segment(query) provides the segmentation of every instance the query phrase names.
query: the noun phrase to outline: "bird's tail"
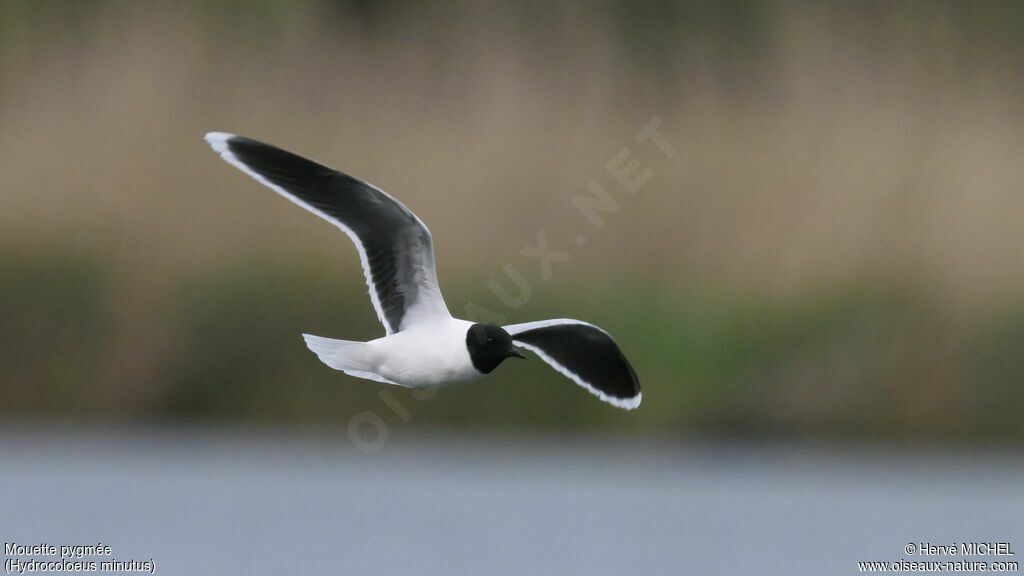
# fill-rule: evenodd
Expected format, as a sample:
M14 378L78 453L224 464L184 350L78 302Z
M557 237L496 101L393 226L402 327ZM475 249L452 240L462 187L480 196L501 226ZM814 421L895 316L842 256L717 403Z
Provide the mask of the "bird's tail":
M406 385L391 381L377 373L377 366L372 349L364 342L349 341L326 338L307 334L303 334L307 347L316 354L322 362L335 369L340 370L351 376L396 385L404 386Z
M369 351L365 343L361 342L332 339L306 334L302 334L308 348L317 355L322 362L335 369L345 371L368 371L373 369Z

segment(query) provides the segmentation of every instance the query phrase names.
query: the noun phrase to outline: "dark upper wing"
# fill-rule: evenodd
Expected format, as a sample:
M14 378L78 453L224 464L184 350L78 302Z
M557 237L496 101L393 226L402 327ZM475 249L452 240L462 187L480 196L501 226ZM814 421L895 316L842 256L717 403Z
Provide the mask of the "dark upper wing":
M630 409L636 408L641 403L641 389L635 372L615 342L607 332L591 324L571 319L555 319L505 326L505 330L513 337L514 344L531 350L558 371L603 400L621 408Z
M288 199L338 227L352 239L358 249L373 305L388 335L406 328L420 319L450 316L438 286L431 235L422 221L399 201L372 185L278 148L249 139L229 134L212 132L206 135L207 142L228 162Z

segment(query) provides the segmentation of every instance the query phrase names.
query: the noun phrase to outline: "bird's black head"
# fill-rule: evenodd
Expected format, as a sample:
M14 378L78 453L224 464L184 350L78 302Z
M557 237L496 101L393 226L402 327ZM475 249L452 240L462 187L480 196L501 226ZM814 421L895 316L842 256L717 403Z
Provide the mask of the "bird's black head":
M476 323L467 330L466 344L473 366L482 373L487 374L494 370L503 360L509 357L526 358L513 345L512 338L510 334L500 327L496 326Z

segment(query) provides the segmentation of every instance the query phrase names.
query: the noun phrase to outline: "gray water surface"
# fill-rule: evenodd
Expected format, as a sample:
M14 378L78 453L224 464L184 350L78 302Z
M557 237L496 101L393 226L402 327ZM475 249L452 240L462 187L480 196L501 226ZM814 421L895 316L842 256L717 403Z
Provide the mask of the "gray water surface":
M37 428L4 430L0 439L0 537L5 543L70 545L107 544L117 559L155 560L157 573L199 575L248 574L854 574L860 561L913 559L904 550L908 543L1010 542L1014 552L1024 551L1024 461L1019 453L929 448L850 448L702 443L637 438L481 437L472 434L393 438L380 451L367 454L354 449L344 432L308 434L270 430L45 430Z

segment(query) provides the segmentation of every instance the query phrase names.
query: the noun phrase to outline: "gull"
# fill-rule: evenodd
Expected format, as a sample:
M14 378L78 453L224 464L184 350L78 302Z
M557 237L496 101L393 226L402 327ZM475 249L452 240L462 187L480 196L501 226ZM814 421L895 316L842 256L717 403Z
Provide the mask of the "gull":
M438 285L432 236L424 223L400 201L371 184L270 145L229 133L209 132L204 139L227 162L294 203L339 228L354 242L360 258L372 303L386 336L366 342L350 341L303 334L306 345L324 364L351 376L399 386L421 388L477 380L492 372L507 358L527 358L517 347L531 351L554 369L609 404L626 409L635 409L641 402L641 389L633 368L610 335L597 326L575 319L552 319L502 326L477 323L451 317Z

